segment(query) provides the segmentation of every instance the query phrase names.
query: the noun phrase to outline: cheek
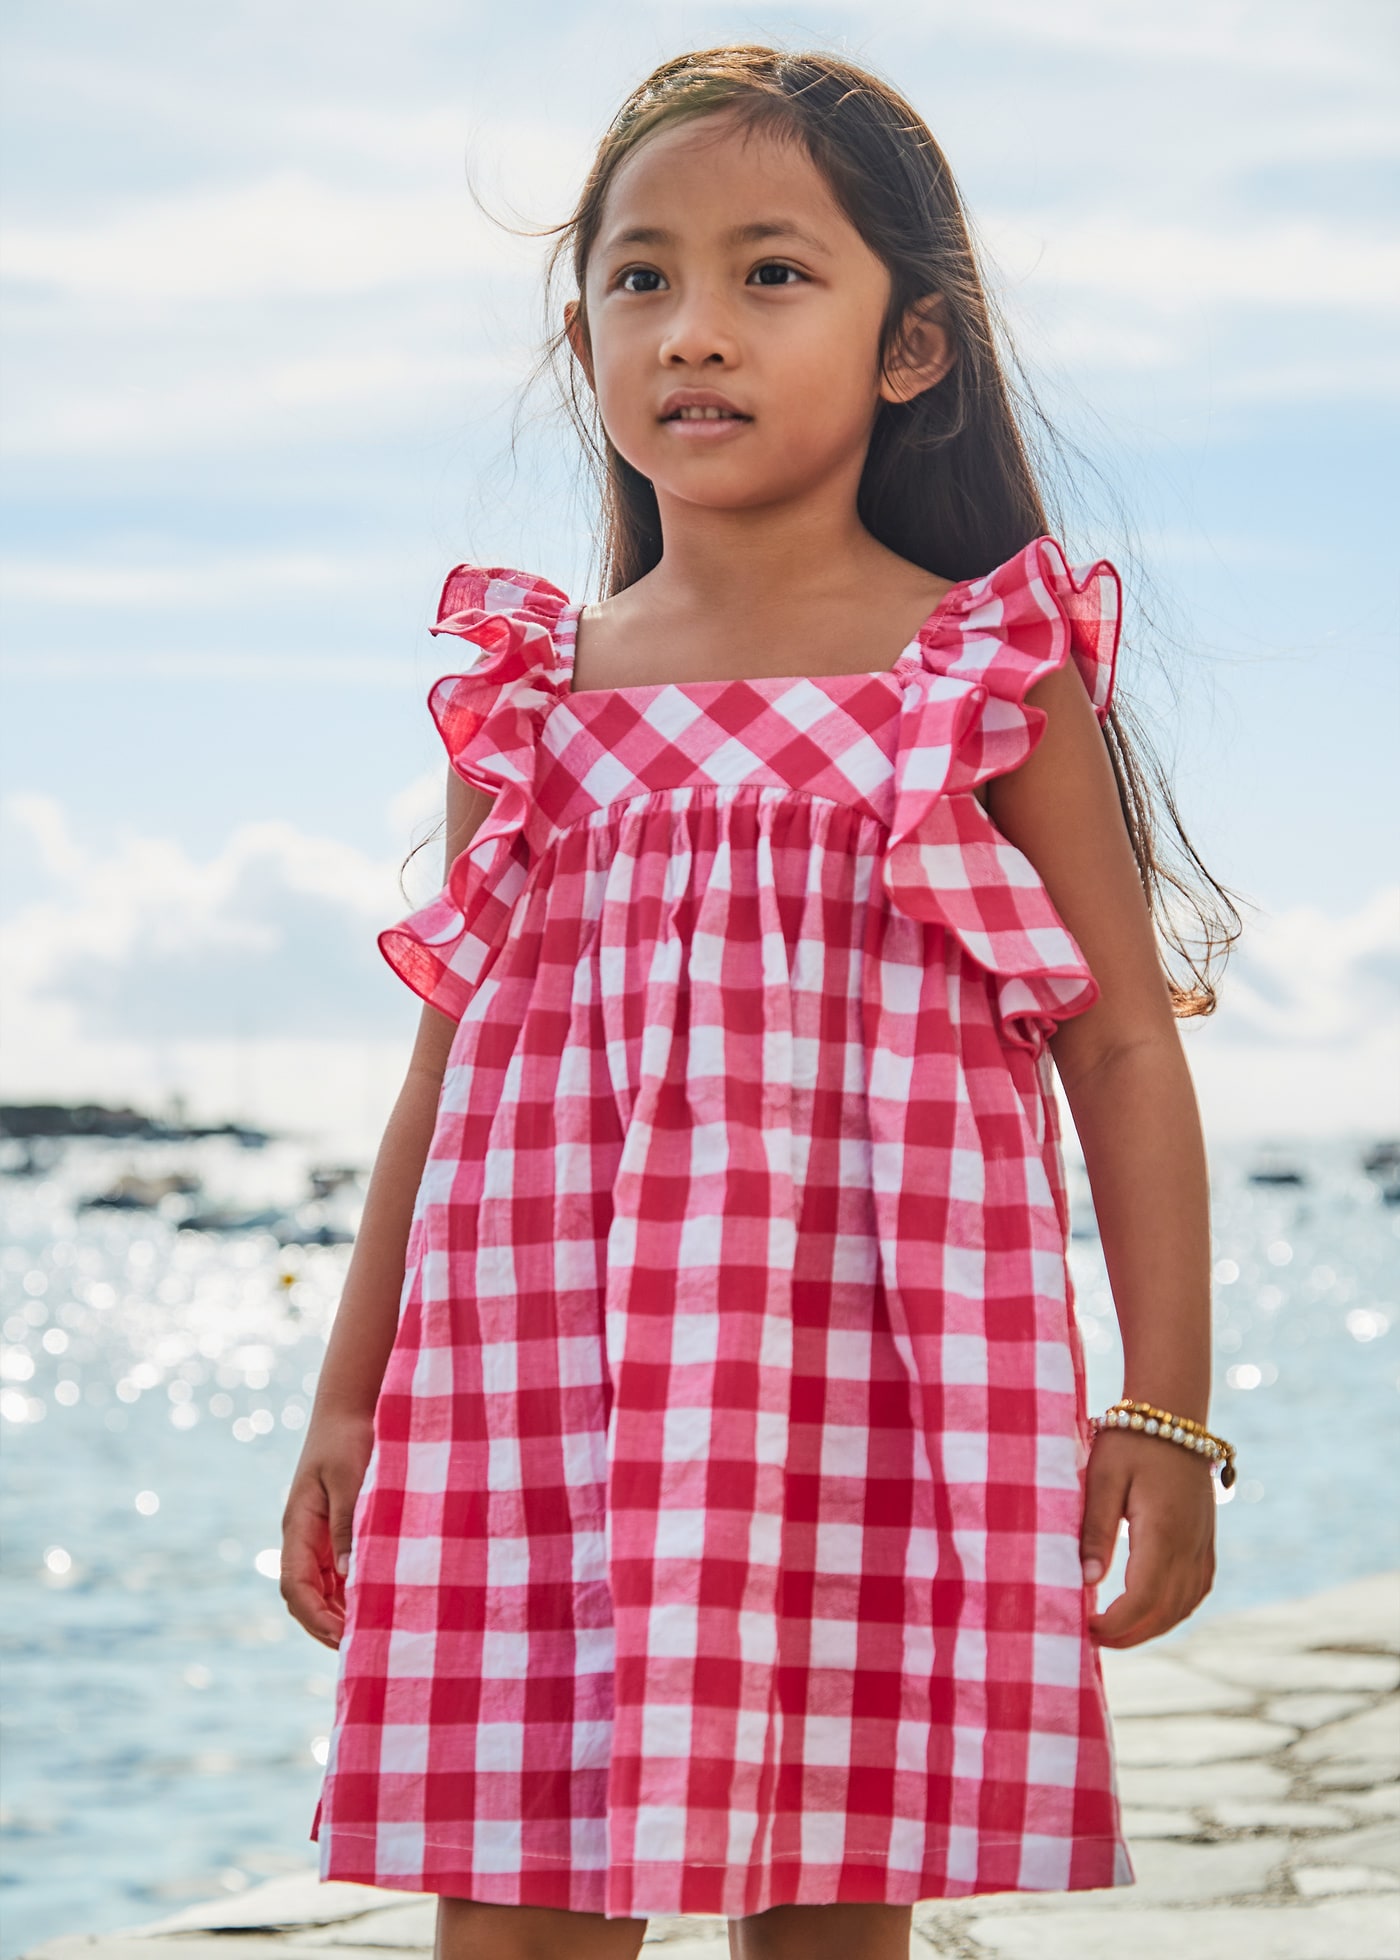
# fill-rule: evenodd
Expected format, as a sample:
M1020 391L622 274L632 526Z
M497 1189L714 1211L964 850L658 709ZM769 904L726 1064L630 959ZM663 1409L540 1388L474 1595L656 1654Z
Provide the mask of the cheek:
M774 377L780 419L783 424L784 436L809 453L844 448L868 434L876 399L874 384L865 377L859 357L833 350L830 344L802 350L794 349Z
M797 401L805 412L840 420L869 413L878 395L877 340L865 321L830 316L793 321L791 331L779 333L765 352L766 380L787 399Z
M645 357L642 350L629 344L625 336L610 334L595 347L594 360L595 384L601 409L605 414L624 422L636 422L641 416L642 389L640 379Z

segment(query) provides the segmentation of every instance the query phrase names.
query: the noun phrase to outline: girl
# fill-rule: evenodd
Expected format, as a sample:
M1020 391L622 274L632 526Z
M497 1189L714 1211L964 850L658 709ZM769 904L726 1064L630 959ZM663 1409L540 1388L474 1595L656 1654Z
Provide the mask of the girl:
M606 599L581 606L537 574L463 564L448 574L435 627L473 650L428 698L450 758L445 889L379 941L426 1007L406 1083L388 1125L284 1521L283 1595L296 1619L341 1656L332 1744L315 1822L322 1876L438 1894L438 1960L635 1956L651 1914L727 1914L735 1956L906 1955L914 1901L995 1890L1096 1888L1129 1882L1097 1652L1159 1636L1193 1610L1213 1578L1207 1165L1175 1016L1214 1006L1165 979L1149 901L1160 880L1141 777L1112 713L1120 580L1107 560L1072 568L1052 536L992 349L988 312L948 165L914 110L877 79L836 59L742 46L679 57L648 78L611 125L563 238L577 283L560 331L601 425ZM1170 1414L1095 1435L1075 1327L1052 1060L1081 1138L1124 1339L1127 1394ZM1132 1542L1123 1595L1095 1610L1122 1518Z

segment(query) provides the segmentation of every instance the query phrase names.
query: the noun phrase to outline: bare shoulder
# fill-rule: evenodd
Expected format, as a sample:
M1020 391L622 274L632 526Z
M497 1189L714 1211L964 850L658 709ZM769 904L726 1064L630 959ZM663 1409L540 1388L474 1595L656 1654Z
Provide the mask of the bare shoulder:
M906 611L923 606L928 613L936 609L959 581L936 574L888 549L881 547L879 582L886 595L887 603Z
M641 675L647 647L654 642L663 625L662 610L657 604L646 578L618 593L583 605L576 615L574 629L573 692L630 684Z

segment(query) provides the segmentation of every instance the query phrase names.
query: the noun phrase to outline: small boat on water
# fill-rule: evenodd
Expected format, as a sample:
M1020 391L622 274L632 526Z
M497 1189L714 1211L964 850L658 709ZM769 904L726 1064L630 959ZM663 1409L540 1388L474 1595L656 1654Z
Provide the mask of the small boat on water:
M1264 1144L1257 1153L1253 1162L1246 1172L1247 1181L1251 1184L1280 1187L1301 1187L1307 1184L1309 1178L1294 1156L1280 1144Z
M201 1189L201 1180L193 1173L177 1171L158 1176L144 1176L136 1172L123 1173L107 1190L86 1196L78 1201L78 1210L106 1209L130 1211L159 1209L167 1199L196 1195Z
M318 1164L309 1167L307 1174L311 1197L316 1200L325 1200L341 1190L356 1185L361 1176L360 1168L354 1165L340 1164Z
M1381 1139L1368 1148L1361 1158L1361 1165L1366 1174L1378 1185L1382 1202L1386 1204L1400 1204L1400 1139Z
M250 1208L216 1204L188 1211L178 1222L180 1230L219 1234L275 1230L288 1217L285 1208L278 1206Z

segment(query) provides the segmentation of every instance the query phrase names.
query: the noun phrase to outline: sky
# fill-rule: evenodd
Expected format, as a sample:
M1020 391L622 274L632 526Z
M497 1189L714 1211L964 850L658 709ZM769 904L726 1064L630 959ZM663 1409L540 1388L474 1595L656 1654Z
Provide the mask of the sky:
M1218 1012L1181 1028L1208 1136L1300 1137L1400 1130L1400 890L1394 781L1400 714L1393 466L1400 387L1400 253L1393 227L1400 133L1392 108L1400 12L1390 1L1182 0L1169 11L1128 0L845 6L438 4L436 0L93 4L13 0L4 17L0 147L0 628L0 1031L8 1099L103 1099L274 1123L371 1150L407 1065L419 1004L379 955L374 937L441 882L440 841L398 868L441 815L445 764L424 697L451 660L427 632L445 570L466 558L540 572L576 597L593 596L588 505L554 394L532 378L545 328L542 230L567 214L601 133L631 87L670 54L738 39L827 48L876 69L914 101L951 162L991 286L1037 399L1071 446L1048 483L1072 563L1110 557L1126 583L1119 690L1147 720L1195 850L1241 904L1245 930L1219 974Z

